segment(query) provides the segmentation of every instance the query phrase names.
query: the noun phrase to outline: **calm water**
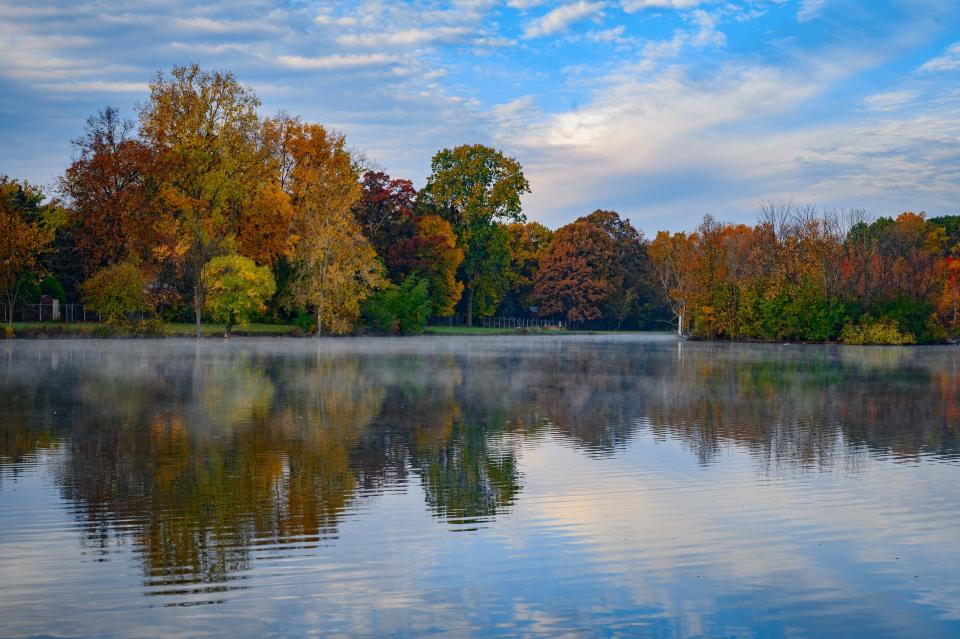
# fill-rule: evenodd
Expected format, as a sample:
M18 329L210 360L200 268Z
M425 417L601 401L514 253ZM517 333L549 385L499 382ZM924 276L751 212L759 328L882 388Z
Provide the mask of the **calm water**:
M957 637L960 625L960 347L882 348L675 343L665 337L549 337L298 340L22 341L0 344L0 636L524 635L842 637Z

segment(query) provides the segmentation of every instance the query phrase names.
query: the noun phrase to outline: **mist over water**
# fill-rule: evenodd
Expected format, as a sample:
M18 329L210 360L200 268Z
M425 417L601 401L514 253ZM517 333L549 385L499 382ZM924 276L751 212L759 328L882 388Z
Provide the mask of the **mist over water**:
M0 345L0 636L337 635L517 635L947 637L960 635L960 348L858 347L678 343L668 336L576 336L451 338L17 341Z

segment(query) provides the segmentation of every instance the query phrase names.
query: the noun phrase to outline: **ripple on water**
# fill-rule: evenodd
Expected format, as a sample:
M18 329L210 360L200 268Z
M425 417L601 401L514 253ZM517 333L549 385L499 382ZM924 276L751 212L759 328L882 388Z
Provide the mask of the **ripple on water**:
M869 350L688 343L600 336L568 338L286 341L41 342L5 344L0 356L0 597L0 635L162 636L176 634L296 635L310 634L710 636L955 636L960 633L960 505L955 498L960 472L960 356L955 349L901 349L889 356Z

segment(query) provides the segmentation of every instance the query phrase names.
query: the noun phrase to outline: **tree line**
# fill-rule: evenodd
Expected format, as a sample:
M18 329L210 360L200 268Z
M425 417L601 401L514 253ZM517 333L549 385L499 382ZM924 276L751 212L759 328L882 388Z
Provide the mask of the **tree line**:
M708 338L908 344L939 342L957 334L960 305L960 215L927 219L925 215L906 211L895 218L883 217L873 220L862 210L823 210L786 201L764 201L757 225L721 224L708 215L693 233L659 233L647 249L676 321L677 330Z
M960 217L927 218L910 213L871 221L861 212L822 211L789 203L766 203L757 226L721 224L707 217L694 233L660 233L651 241L614 211L597 210L553 231L524 217L520 198L531 190L518 160L478 143L440 150L433 158L427 184L418 191L409 180L389 176L350 147L341 132L284 113L261 118L257 96L230 72L208 71L192 64L156 74L134 124L109 106L89 119L85 130L73 143L76 154L49 198L42 188L0 176L0 281L12 333L13 309L46 293L62 301L82 301L108 321L122 323L134 312L151 312L166 321L214 320L232 326L256 319L298 324L306 331L341 334L364 329L390 333L418 332L430 316L462 315L469 326L477 316L547 317L590 328L658 328L673 322L679 332L706 338L934 342L957 330Z

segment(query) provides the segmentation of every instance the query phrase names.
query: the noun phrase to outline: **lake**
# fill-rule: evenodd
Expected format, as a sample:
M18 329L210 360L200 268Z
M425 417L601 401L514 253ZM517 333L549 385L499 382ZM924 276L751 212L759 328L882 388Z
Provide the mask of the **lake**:
M863 347L681 343L665 335L549 336L304 339L11 341L0 346L0 636L449 636L958 637L960 628L960 347Z

